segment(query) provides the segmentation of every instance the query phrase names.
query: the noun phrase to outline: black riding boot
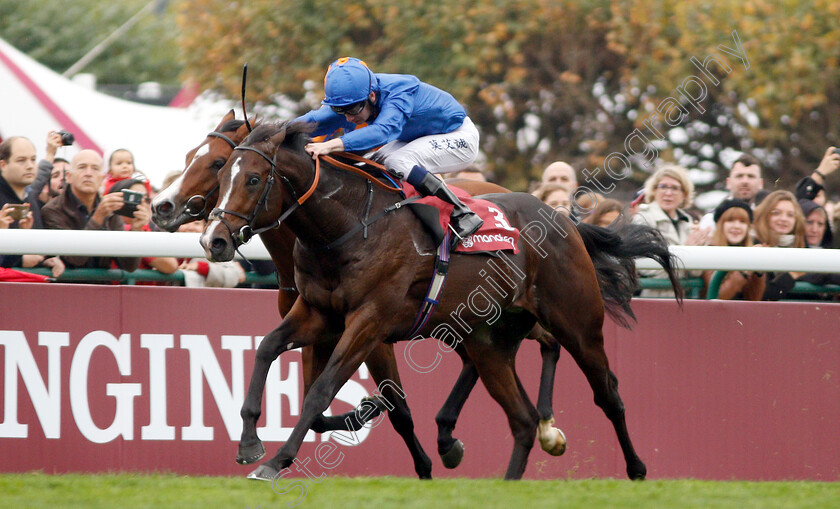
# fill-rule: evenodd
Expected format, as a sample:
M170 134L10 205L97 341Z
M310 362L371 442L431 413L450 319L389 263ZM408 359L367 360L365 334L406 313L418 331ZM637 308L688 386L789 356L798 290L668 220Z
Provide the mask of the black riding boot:
M436 197L454 206L451 216L450 226L456 236L452 240L452 250L456 247L460 241L476 232L482 226L483 222L477 215L458 199L456 195L448 188L444 182L420 166L414 166L407 180L421 195Z

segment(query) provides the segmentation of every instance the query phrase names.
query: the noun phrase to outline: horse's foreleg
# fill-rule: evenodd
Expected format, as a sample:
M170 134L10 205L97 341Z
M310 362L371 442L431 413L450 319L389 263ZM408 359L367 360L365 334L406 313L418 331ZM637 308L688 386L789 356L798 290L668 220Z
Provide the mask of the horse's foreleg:
M315 381L304 401L299 419L288 439L275 456L247 476L252 479L272 480L292 464L307 433L318 415L325 411L339 390L373 350L383 337L381 313L371 305L347 315L346 327L322 374ZM359 442L355 434L339 437L335 432L332 437L341 442ZM317 341L317 337L296 336L297 341L307 344ZM294 306L297 308L300 301Z
M318 337L325 328L325 324L319 315L309 312L308 305L296 306L289 313L280 325L263 338L256 353L254 367L246 396L240 412L243 422L242 432L236 458L237 463L248 464L255 462L264 456L265 450L256 432L256 424L261 414L261 402L267 375L272 362L283 352L296 346L291 343L291 339L299 336Z
M314 345L308 348L302 350L310 355L308 364L305 357L303 365L304 382L304 402L314 381L320 376L330 357L333 349L332 345L326 344L322 345ZM355 431L361 428L364 423L357 423L357 419L355 419L355 410L346 413L334 416L327 416L320 414L317 416L310 429L317 433L323 433L329 431L341 430L346 431L351 430Z

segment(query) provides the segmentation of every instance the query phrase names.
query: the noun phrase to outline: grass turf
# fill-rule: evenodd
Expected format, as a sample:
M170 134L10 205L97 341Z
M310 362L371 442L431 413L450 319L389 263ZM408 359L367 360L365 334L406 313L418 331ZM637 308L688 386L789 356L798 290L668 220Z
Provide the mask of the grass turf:
M26 474L0 474L0 508L76 507L81 508L157 508L166 507L237 508L314 507L438 508L504 507L625 508L823 508L840 507L840 483L804 482L721 482L686 480L664 480L637 482L617 480L533 481L508 482L492 479L445 479L429 481L392 477L366 478L329 477L318 483L308 479L280 479L272 490L272 484L238 478L119 474L87 475L52 475L30 473ZM304 482L307 490L305 495L300 487Z

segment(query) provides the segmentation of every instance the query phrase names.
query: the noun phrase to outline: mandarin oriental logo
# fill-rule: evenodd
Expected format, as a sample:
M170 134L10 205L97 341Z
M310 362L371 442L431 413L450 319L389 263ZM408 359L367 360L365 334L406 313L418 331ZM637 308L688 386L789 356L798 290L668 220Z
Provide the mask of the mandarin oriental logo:
M462 243L467 248L471 247L475 244L501 242L512 246L516 245L512 237L496 233L491 235L485 234L475 234L466 238Z

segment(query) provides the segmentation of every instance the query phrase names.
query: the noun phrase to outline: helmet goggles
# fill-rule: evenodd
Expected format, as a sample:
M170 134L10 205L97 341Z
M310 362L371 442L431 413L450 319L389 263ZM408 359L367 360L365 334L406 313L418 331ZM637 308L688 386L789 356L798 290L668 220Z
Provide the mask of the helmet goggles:
M340 115L348 115L352 116L357 115L362 111L367 102L367 99L362 101L348 105L344 106L331 106L332 111Z

